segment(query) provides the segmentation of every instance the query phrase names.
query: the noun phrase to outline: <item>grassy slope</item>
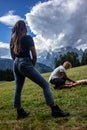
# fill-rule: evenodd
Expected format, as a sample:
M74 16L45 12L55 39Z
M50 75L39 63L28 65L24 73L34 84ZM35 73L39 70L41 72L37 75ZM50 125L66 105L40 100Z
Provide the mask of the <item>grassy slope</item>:
M22 103L25 109L29 110L31 112L30 117L23 120L16 121L16 112L14 108L13 110L13 102L14 86L14 82L8 82L1 84L0 85L0 130L87 130L87 87L86 85L82 86L78 86L74 88L74 87L70 89L56 90L53 89L52 84L51 86L53 94L57 103L62 109L66 111L68 110L69 111L71 115L70 117L60 118L52 118L50 114L50 108L47 106L46 106L42 92L42 89L28 79L26 79L22 94ZM73 68L67 71L68 75L73 79L76 80L83 79L87 79L87 66L81 66L83 67L79 67ZM48 80L50 73L46 73L48 74L44 74L43 76Z

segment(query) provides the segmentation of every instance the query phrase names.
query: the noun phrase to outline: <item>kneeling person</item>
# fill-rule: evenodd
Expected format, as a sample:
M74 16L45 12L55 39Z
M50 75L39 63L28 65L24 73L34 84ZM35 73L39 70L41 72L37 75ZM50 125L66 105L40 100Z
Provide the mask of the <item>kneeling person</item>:
M66 71L66 70L71 68L72 66L70 62L67 61L63 63L63 65L58 66L60 67L55 68L53 72L51 74L49 78L49 82L55 85L54 88L54 89L61 88L62 88L66 81L67 80L70 82L75 83L75 81L74 81L67 76Z

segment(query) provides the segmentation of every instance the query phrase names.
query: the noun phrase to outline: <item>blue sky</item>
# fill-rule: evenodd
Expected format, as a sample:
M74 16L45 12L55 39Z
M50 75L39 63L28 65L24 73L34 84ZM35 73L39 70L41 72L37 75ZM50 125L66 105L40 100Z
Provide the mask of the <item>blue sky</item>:
M43 2L46 0L40 0L40 1L38 0L8 0L7 2L4 0L0 0L0 17L5 15L9 13L9 11L14 11L15 15L21 16L20 17L25 19L25 14L30 11L33 6L39 2ZM9 42L10 38L11 28L3 23L0 22L0 41L2 41L6 43L7 42Z
M26 21L28 30L28 33L33 36L33 37L37 51L37 52L47 50L47 51L51 50L53 51L58 48L69 46L74 47L78 49L87 49L87 0L8 0L7 2L4 0L0 0L0 57L8 57L10 56L9 49L9 45L11 34L11 30L17 20L22 19L23 19Z

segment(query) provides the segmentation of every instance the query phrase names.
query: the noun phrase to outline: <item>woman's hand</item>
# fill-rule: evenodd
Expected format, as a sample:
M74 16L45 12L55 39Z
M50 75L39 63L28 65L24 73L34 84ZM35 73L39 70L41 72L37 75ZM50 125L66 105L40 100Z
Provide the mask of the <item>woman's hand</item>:
M32 64L35 66L37 58L36 50L34 46L30 48L30 49L32 56Z

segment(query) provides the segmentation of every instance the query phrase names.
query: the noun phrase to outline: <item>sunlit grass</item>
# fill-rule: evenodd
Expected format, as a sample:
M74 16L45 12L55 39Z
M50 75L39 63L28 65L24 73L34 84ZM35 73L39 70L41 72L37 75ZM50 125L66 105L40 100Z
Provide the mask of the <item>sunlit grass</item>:
M12 82L8 82L0 84L0 130L87 130L87 86L85 85L74 87L70 89L54 90L52 84L51 87L56 103L64 110L70 112L70 117L60 118L54 118L51 116L51 112L49 107L45 104L45 102L42 90L40 87L28 79L26 79L22 93L22 105L23 105L25 109L30 111L30 117L27 118L22 120L17 121L16 118L16 111L13 107L14 89L14 81ZM67 71L67 72L70 77L71 78L75 80L83 79L87 79L87 66L81 66L83 67L79 67L73 68ZM43 75L47 81L48 80L50 73L45 73L47 74L43 74Z

